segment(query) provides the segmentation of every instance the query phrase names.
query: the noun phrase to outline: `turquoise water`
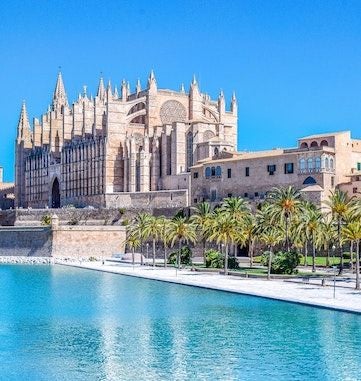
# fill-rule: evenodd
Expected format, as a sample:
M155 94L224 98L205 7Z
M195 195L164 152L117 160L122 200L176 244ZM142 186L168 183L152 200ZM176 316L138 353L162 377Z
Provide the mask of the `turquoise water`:
M251 297L91 271L55 266L6 266L0 266L0 380L42 381L77 380L271 380L361 380L361 316Z

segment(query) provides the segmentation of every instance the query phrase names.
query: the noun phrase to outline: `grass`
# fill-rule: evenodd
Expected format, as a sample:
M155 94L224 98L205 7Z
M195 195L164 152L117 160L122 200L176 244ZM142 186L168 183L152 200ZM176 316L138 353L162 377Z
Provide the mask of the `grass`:
M319 267L326 267L326 263L327 259L326 257L322 257L316 256L315 261L316 266ZM334 257L330 257L330 262L329 266L338 266L340 263L340 258L338 257L332 258ZM254 262L258 265L261 261L261 256L258 256L254 257ZM312 256L308 256L307 259L307 264L308 266L312 266ZM350 259L344 259L344 266L348 266L350 263ZM304 257L303 257L300 262L300 266L304 266Z

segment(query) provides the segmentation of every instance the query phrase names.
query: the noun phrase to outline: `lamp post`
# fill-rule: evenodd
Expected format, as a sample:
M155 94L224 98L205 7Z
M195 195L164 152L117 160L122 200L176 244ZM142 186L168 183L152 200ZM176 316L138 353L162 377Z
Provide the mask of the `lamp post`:
M336 246L334 245L332 246L333 256L333 288L333 296L334 300L336 296L336 270L337 266L335 264L335 254Z

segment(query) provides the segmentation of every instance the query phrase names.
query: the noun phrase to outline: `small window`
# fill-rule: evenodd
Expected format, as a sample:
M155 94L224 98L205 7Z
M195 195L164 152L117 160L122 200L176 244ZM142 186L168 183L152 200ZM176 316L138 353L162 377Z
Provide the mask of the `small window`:
M216 170L215 167L211 167L211 175L213 178L216 174Z
M194 203L197 203L197 198L194 198Z
M301 158L303 159L300 159L299 164L301 172L302 171L304 171L306 167L306 164L305 159Z
M335 180L334 176L333 175L331 178L331 187L334 187L335 183L334 179Z
M206 178L209 178L211 175L211 168L210 167L206 167L205 174Z
M318 172L321 168L321 159L320 157L316 157L315 162L315 167Z
M244 194L244 198L248 198L248 193L246 191Z
M216 190L211 190L211 200L212 202L216 200L217 194Z
M248 177L249 177L250 173L250 169L251 168L247 167L245 169L245 176Z
M193 178L196 178L194 179L198 178L198 172L194 172L193 174Z
M294 164L292 163L285 163L284 173L286 174L290 174L294 173Z
M310 157L307 161L307 169L310 171L312 171L313 167L313 159L311 158Z
M360 171L361 171L361 162L358 162L357 165L357 170Z
M269 174L270 175L274 175L274 173L276 170L276 165L269 165L267 166L267 170Z
M233 197L232 196L232 193L228 193L227 196L229 198Z
M357 190L359 188L355 187L353 188L353 192L354 194L358 193Z
M228 168L227 171L227 177L230 178L232 177L232 172L231 168Z
M215 170L215 176L217 177L221 177L222 171L221 172L221 167L219 166L217 166Z
M259 197L259 193L257 192L255 192L255 197Z

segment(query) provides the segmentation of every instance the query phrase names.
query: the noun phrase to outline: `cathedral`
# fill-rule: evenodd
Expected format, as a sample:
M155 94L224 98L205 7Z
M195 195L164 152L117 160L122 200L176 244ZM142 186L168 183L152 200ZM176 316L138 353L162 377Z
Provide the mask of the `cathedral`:
M73 103L69 104L61 72L59 72L51 103L46 112L39 118L35 118L31 127L24 102L22 106L17 130L15 178L15 200L17 207L32 208L57 208L72 205L76 207L113 207L152 206L157 207L184 206L189 205L190 168L199 160L215 156L222 151L232 151L236 149L237 133L237 102L234 94L231 99L230 110L226 110L225 99L222 90L217 100L211 100L210 96L200 91L197 81L194 77L187 93L182 85L179 91L158 88L153 70L148 77L146 88L142 89L139 79L132 92L129 83L123 80L119 91L109 83L106 87L101 77L95 97L89 95L85 86L83 91Z

